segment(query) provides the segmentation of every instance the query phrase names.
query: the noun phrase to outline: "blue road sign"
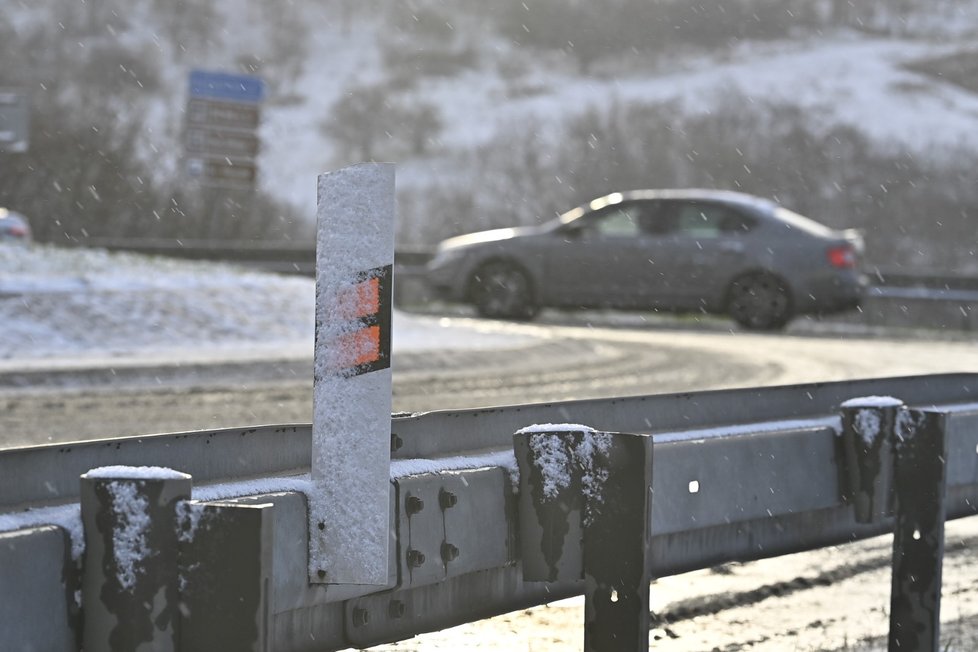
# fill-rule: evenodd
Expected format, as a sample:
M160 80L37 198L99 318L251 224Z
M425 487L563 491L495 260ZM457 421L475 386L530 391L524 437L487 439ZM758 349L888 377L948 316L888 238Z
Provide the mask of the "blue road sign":
M190 74L190 98L203 98L248 103L260 103L264 93L264 82L259 78L254 76L197 70L193 70Z

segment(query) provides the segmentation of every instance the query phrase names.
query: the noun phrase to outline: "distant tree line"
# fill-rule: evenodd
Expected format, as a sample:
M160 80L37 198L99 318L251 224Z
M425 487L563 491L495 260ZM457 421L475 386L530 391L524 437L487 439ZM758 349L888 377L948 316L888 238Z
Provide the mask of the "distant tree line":
M520 45L539 48L564 50L576 59L582 72L586 72L601 58L631 52L665 56L679 47L720 48L742 39L780 39L800 31L814 31L829 27L848 27L885 33L911 32L915 18L940 11L953 20L955 7L965 7L970 0L592 0L496 0L487 3L475 1L472 11L483 11L494 20L500 33ZM435 0L427 4L441 4Z

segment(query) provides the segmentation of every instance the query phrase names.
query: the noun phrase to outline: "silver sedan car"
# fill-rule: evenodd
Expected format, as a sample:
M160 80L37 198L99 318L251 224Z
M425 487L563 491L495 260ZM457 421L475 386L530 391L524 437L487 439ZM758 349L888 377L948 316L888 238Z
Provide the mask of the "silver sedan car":
M756 330L782 329L797 314L827 313L857 308L866 284L858 265L864 242L855 230L835 231L767 200L741 193L703 190L639 190L608 195L573 209L544 226L500 229L455 237L441 243L427 270L429 283L444 300L473 304L479 314L489 318L531 319L541 307L638 309L727 314L743 327Z
M2 207L0 207L0 243L6 242L29 243L32 239L32 235L29 223L25 217L20 214Z

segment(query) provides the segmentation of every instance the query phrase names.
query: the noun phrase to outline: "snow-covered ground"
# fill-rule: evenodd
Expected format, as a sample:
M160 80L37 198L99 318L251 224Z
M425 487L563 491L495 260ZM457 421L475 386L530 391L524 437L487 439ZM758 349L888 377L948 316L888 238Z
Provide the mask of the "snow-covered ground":
M94 250L64 249L36 244L32 247L0 246L0 367L31 364L55 358L94 358L134 357L169 359L182 355L196 360L266 356L311 358L313 352L315 285L314 279L251 272L231 265L176 260ZM417 317L394 311L393 352L433 349L481 349L517 345L532 340L531 336L491 333L431 318Z
M766 43L748 42L717 55L677 55L664 62L637 61L605 66L601 73L582 77L569 59L524 56L521 60L524 70L518 79L506 79L499 69L508 51L504 44L484 46L479 67L458 77L422 79L412 93L439 108L444 126L438 141L442 151L471 148L488 142L527 119L557 129L565 119L590 108L617 102L679 101L687 113L707 112L726 94L736 92L753 100L789 102L804 109L816 128L844 124L861 130L880 143L921 154L957 145L978 145L978 96L949 83L944 83L905 68L906 63L954 52L961 44L904 38L881 38L850 31L832 35ZM358 24L347 33L320 21L301 80L296 85L299 101L287 106L268 105L263 113L261 169L262 186L269 192L302 208L303 214L314 215L315 175L343 162L319 128L333 103L352 85L382 78L375 23ZM405 161L404 182L424 184L426 177L450 172L439 168L437 157L421 161ZM532 87L533 93L516 92Z
M518 47L461 10L440 6L451 19L455 42L474 49L475 57L457 76L420 76L399 87L384 62L383 47L399 41L406 50L446 47L391 28L384 15L358 11L345 21L337 3L291 3L305 29L293 35L302 52L301 71L289 80L269 43L271 36L258 2L215 0L210 5L219 26L207 47L179 44L166 39L154 13L131 15L124 33L111 32L112 40L137 53L151 53L159 69L159 90L132 107L147 119L142 138L155 167L164 173L176 171L182 147L181 132L187 97L187 75L193 67L238 72L244 59L259 57L271 90L262 107L259 183L271 194L298 207L301 215L315 215L315 175L349 163L322 128L335 102L359 84L385 84L394 99L426 102L437 108L443 127L426 157L399 154L398 186L422 186L452 171L439 158L495 140L515 125L533 122L557 129L564 120L591 108L632 101L678 101L688 112L707 111L729 90L757 100L784 100L795 104L809 116L813 126L850 125L885 144L921 155L945 146L978 146L978 96L948 82L906 69L908 63L974 48L978 17L975 5L961 0L940 0L923 10L883 12L893 37L837 28L769 41L744 40L709 53L673 50L659 57L639 53L600 60L588 75L581 74L572 55ZM18 31L50 23L64 3L40 1L11 5L9 20Z

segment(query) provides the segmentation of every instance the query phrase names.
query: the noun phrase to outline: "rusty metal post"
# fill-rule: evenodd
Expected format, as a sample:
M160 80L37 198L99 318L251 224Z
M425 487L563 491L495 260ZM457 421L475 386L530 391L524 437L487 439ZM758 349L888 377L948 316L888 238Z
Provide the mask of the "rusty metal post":
M652 440L650 436L598 432L579 425L558 426L548 425L518 431L513 440L520 472L520 528L524 581L549 581L584 579L585 599L584 652L618 652L649 649L649 577L647 559L651 519Z
M896 518L894 533L889 643L889 651L935 652L939 651L941 589L944 546L946 467L946 415L935 411L909 410L904 413L897 433L895 466Z
M165 652L178 649L179 611L176 511L178 503L191 497L192 476L167 469L139 467L103 467L81 475L81 509L86 543L82 584L83 612L83 647L88 652L119 652L146 649Z
M857 523L878 523L891 514L893 507L893 435L898 417L903 407L902 400L886 397L865 397L852 399L841 404L841 414L843 426L842 443L844 451L845 499L853 506Z

